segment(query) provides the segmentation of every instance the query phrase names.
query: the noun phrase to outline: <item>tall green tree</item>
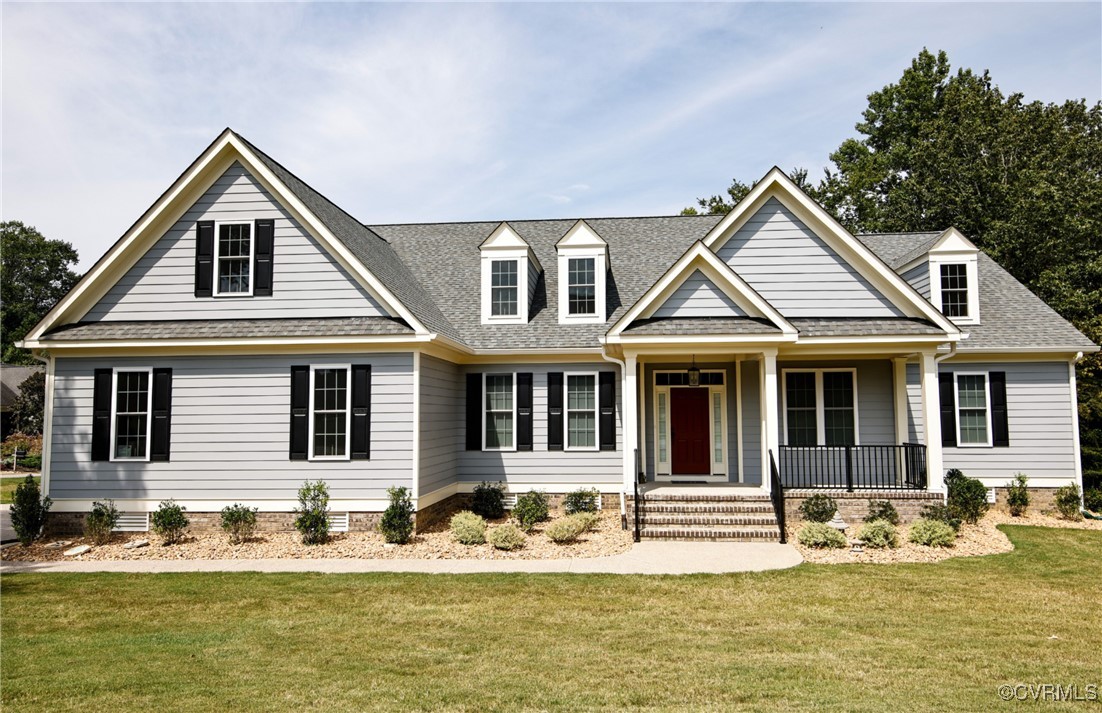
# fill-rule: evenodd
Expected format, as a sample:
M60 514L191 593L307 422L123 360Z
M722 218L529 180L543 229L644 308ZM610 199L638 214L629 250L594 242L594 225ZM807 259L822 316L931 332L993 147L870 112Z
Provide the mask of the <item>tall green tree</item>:
M78 262L78 254L70 243L47 239L34 228L17 221L0 222L0 330L0 356L5 364L30 364L35 363L28 351L16 347L15 343L21 339L80 278L71 268Z

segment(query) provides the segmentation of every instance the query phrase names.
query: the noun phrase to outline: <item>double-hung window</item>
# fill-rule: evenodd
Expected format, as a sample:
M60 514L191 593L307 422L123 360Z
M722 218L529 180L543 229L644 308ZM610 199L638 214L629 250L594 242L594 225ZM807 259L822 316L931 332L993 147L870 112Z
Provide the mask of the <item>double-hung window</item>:
M310 458L341 460L349 458L348 437L350 426L351 411L349 407L349 366L321 367L312 367L310 415Z
M516 316L518 312L518 260L493 260L491 264L491 316Z
M115 370L114 377L112 411L112 460L149 460L150 430L151 425L150 410L150 385L151 369L139 370Z
M785 370L785 422L786 444L790 446L812 446L819 445L834 446L857 445L857 416L855 374L853 369L830 369L802 370Z
M251 269L253 258L252 224L248 223L218 223L215 245L216 295L252 295Z
M485 415L484 450L515 450L516 399L514 374L484 374L484 399Z
M968 289L967 268L965 264L949 263L940 265L940 278L942 313L949 317L969 317L969 296Z
M987 374L955 373L958 438L958 444L962 446L991 446L991 413Z
M566 450L594 450L598 448L597 431L597 374L568 374L566 376L566 407L565 412L567 439Z
M568 315L595 315L597 310L596 299L596 258L592 257L568 258Z

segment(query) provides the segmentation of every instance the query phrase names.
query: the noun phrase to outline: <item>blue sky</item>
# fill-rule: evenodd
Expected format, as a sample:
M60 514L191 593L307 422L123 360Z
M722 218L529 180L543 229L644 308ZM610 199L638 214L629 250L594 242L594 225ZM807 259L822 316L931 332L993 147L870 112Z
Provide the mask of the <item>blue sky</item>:
M358 218L369 223L674 214L701 195L719 192L735 177L754 180L773 166L807 166L817 177L834 147L854 132L868 93L894 81L922 47L947 50L953 65L989 70L1000 88L1047 102L1081 97L1096 103L1102 91L1102 3L589 5L129 4L36 5L3 3L2 216L36 225L45 235L74 243L87 269L225 126L231 126Z

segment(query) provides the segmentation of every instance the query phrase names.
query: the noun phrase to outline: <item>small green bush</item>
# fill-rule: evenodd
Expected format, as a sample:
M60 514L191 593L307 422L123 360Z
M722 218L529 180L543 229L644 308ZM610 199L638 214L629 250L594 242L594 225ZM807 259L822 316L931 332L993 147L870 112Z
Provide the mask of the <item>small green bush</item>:
M470 511L486 519L492 520L501 518L505 515L504 500L504 486L500 483L492 483L482 482L473 490Z
M298 492L299 506L294 511L298 516L294 522L295 528L302 534L302 542L308 545L321 544L328 541L329 533L329 511L328 507L329 495L327 485L321 480L314 482L306 480Z
M236 503L221 510L221 527L229 536L230 544L241 544L252 537L256 529L258 509L246 507L242 504Z
M825 523L812 521L805 524L798 532L797 539L804 546L816 548L842 548L846 546L847 542L845 534Z
M887 520L881 519L868 522L861 527L857 533L857 538L863 541L866 546L877 549L898 547L898 534L895 526Z
M591 512L579 512L567 517L575 519L579 524L583 533L591 531L596 528L600 520L599 514Z
M947 505L953 515L970 524L975 524L987 512L989 505L987 501L987 488L979 480L965 476L959 469L950 469L945 478L945 483L947 490Z
M600 492L595 488L581 488L567 494L564 499L564 510L567 515L583 512L588 512L593 513L597 512L600 499Z
M29 455L24 458L20 459L19 464L27 469L34 470L39 470L41 467L42 455Z
M921 511L921 518L929 520L934 520L945 524L952 528L954 532L959 533L962 525L962 520L952 512L947 505L939 503L924 506Z
M1079 487L1075 482L1068 485L1058 488L1055 493L1054 500L1057 509L1063 519L1072 520L1082 520L1081 507L1081 499Z
M909 541L922 545L933 547L951 547L955 544L956 533L951 526L942 521L922 518L918 520L912 525L909 535Z
M1007 501L1011 516L1021 516L1025 513L1030 503L1030 497L1027 486L1028 477L1024 474L1018 472L1008 486Z
M414 529L414 509L409 490L405 487L390 487L387 492L390 499L390 504L382 516L379 527L387 543L400 544L408 544Z
M86 532L95 545L105 544L110 541L113 529L117 526L120 515L112 499L102 501L94 501L91 512L86 516L85 525Z
M29 545L40 536L44 528L52 501L50 497L42 497L39 486L34 477L29 475L16 487L10 509L10 514L12 526L22 544Z
M517 502L512 511L513 516L525 532L531 532L535 525L547 519L549 514L549 504L547 495L541 491L531 491L518 497Z
M1085 491L1084 496L1084 505L1087 510L1097 513L1102 513L1102 488L1090 488Z
M899 515L893 504L889 501L885 500L869 500L868 513L864 519L864 522L869 523L877 521L886 521L892 525L899 525L900 519Z
M170 499L161 502L157 510L150 515L152 529L162 540L162 545L170 545L178 543L183 537L189 524L184 508L180 506Z
M837 502L832 498L822 494L818 494L808 497L799 507L799 511L804 519L810 522L817 523L825 523L830 521L837 510Z
M554 521L545 528L544 532L550 540L558 544L564 544L576 541L579 536L585 532L586 528L586 521L575 516L567 516Z
M509 551L518 549L524 545L526 538L521 529L512 524L508 523L494 528L490 531L487 539L492 546L496 549Z
M481 516L469 511L462 511L453 516L450 522L450 529L455 541L465 545L477 545L486 543L486 522Z

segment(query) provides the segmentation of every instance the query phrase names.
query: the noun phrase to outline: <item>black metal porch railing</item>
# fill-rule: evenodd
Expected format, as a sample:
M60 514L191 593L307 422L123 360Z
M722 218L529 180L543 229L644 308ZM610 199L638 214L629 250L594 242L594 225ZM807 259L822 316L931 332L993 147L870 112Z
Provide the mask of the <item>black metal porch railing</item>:
M830 488L851 491L858 489L925 489L927 484L926 448L921 444L906 443L901 445L839 446L779 446L780 478L785 488L798 489Z
M769 454L771 492L770 494L777 524L779 528L780 540L781 545L787 542L786 536L785 503L783 491L783 486L774 457L773 453L770 449Z

